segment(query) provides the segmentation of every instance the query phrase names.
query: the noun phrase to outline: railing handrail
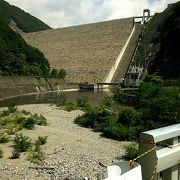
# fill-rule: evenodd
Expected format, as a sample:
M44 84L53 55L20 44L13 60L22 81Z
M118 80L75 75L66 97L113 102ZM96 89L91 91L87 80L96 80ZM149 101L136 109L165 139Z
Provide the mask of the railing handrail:
M158 179L167 180L165 179L172 180L179 180L178 176L180 176L178 174L180 170L180 142L178 137L180 136L180 123L178 124L177 124L152 130L144 132L140 134L140 139L142 143L139 144L139 155L143 154L153 148L154 144L156 148L148 154L139 159L138 162L140 163L142 170L142 174L143 180L150 180L152 175L154 171L156 172L156 176L152 180ZM158 146L156 143L163 141L164 141L165 145L164 147L163 144ZM162 179L161 177L160 172L162 172ZM145 143L147 142L153 142L151 143Z
M166 140L171 138L176 137L180 135L180 123L178 124L177 124L169 126L156 129L148 131L141 133L141 136L143 136L143 139L152 140L154 140L155 143Z

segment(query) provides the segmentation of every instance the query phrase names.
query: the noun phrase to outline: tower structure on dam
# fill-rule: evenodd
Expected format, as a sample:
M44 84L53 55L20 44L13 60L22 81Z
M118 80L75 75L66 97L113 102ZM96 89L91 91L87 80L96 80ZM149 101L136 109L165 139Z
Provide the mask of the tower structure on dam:
M144 9L143 12L143 22L144 22L148 21L151 16L150 15L150 10L148 9Z

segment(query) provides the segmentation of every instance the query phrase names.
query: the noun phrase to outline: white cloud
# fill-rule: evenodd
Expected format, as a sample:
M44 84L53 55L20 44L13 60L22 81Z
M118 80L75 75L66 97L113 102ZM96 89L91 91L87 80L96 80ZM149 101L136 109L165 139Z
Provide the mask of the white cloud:
M178 0L21 0L23 1L17 0L7 0L9 3L17 6L34 16L40 19L49 25L54 28L67 26L81 24L88 23L105 20L128 17L142 15L143 9L149 8L152 13L161 11L165 9L169 3L175 2Z

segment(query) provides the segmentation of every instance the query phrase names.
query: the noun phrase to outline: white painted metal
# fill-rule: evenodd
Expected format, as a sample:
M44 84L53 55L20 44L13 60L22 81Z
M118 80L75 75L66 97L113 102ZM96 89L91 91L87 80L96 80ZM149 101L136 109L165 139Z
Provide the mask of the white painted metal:
M104 179L105 180L142 180L141 169L140 165L138 163L134 163L134 168L131 168L129 162L127 161L123 161L115 163L114 163L107 167L108 174L108 178Z
M152 175L155 164L156 163L156 159L158 159L158 163L156 171L157 175L155 176L154 180L180 180L179 170L180 164L180 145L179 141L178 136L180 136L180 123L178 124L177 124L161 128L144 132L140 134L140 139L145 140L150 140L156 143L163 141L166 141L167 145L167 147L157 146L157 150L155 150L141 158L138 162L139 162L142 168L142 172L143 180L150 180L150 179ZM139 147L139 153L142 154L152 148L154 146L151 144L141 143ZM162 172L162 176L161 177L160 172Z

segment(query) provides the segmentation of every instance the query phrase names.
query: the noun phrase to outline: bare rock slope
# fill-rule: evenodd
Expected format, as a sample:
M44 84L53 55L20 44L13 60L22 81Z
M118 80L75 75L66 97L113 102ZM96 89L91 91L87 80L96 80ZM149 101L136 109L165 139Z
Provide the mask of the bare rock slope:
M133 26L133 18L127 18L123 19L120 19L90 24L57 29L25 34L23 36L26 41L31 45L40 49L45 55L45 56L49 61L51 67L58 68L64 68L67 72L67 81L76 83L83 82L89 82L94 83L101 82L105 79L108 74L110 70L112 65L118 56L122 48L126 42L132 30Z

